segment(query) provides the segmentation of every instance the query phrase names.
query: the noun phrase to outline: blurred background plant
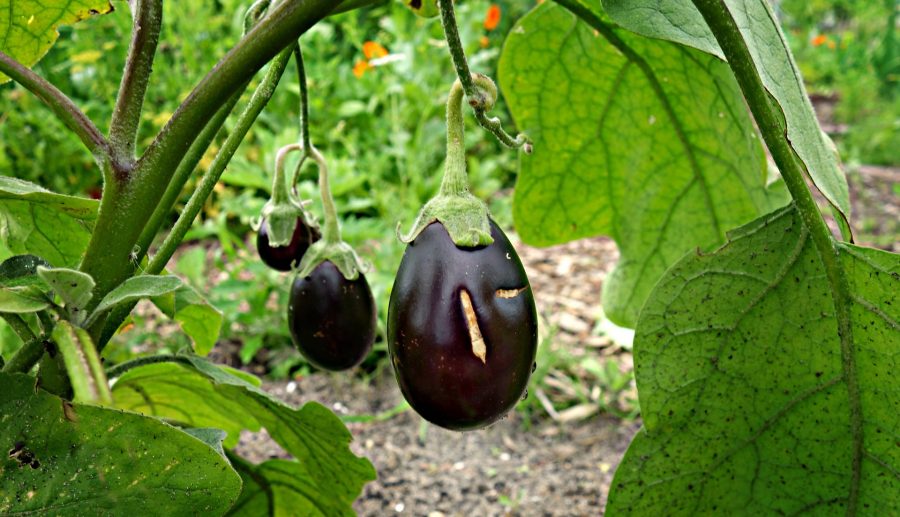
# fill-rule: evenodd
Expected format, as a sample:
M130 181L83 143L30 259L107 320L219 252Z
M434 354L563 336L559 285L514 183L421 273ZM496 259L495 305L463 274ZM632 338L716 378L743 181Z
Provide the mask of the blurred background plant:
M454 75L438 19L420 19L393 1L329 18L302 38L310 89L312 139L332 166L332 188L343 220L344 236L374 266L368 277L378 304L380 326L385 320L389 290L404 247L394 236L398 221L405 229L438 186L445 153L444 102ZM298 140L297 118L299 91L293 70L287 71L274 98L241 147L170 267L207 296L226 315L216 358L278 378L309 372L309 367L291 345L284 315L291 275L274 273L258 261L251 237L253 224L268 196L277 148ZM900 110L897 0L783 0L775 4L799 64L821 111L834 110L824 116L844 158L854 163L898 165ZM138 145L144 148L198 81L238 39L249 0L185 0L165 3L165 19ZM88 153L34 97L13 84L0 86L0 171L63 193L98 196L101 179ZM531 394L519 407L528 423L532 416L547 414L557 420L580 419L602 411L632 418L638 412L630 365L573 352L555 341L553 328L541 340L537 369L528 388ZM37 72L55 83L104 128L109 120L129 38L131 19L126 2L114 1L117 12L62 29L60 41L36 67ZM496 77L497 62L506 32L537 1L460 0L457 16L473 69ZM467 117L467 143L471 183L476 195L488 199L495 219L506 228L512 227L510 191L515 179L517 152L504 149ZM173 324L170 332L152 305L143 303L106 354L116 361L156 350L175 351L189 343ZM297 190L321 214L313 167L305 170ZM361 370L371 376L386 366L386 347L381 340ZM494 111L508 129L513 126L502 100ZM0 322L0 350L16 340ZM199 166L205 170L216 153L215 144ZM197 178L186 186L183 203Z

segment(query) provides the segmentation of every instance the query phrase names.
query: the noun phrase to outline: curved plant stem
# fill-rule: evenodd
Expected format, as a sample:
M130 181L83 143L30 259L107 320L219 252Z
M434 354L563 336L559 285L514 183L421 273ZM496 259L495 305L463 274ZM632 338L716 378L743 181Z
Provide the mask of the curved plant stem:
M448 96L446 112L447 130L447 145L445 170L440 187L439 194L449 196L462 194L468 191L468 182L466 169L464 135L464 124L462 108L463 87L458 79L453 85Z
M228 137L208 170L201 179L197 189L192 195L183 211L157 253L150 262L147 269L147 274L159 274L163 269L182 240L224 171L228 163L252 125L274 93L277 84L283 74L291 55L292 49L285 49L273 61L262 83L258 86L245 109L241 114L233 131Z
M132 29L132 37L114 111L110 122L109 139L111 150L116 161L120 163L128 163L134 160L136 139L139 126L142 108L157 47L162 19L162 0L136 0L134 11Z
M0 70L35 95L50 108L57 118L65 124L71 131L75 133L92 154L99 164L110 160L109 144L91 120L63 93L53 85L23 65L4 53L0 51Z
M164 363L178 363L188 365L192 363L185 357L174 355L157 355L153 356L143 357L124 362L116 365L106 370L106 376L110 379L120 376L132 369L146 365Z
M285 180L285 162L289 153L297 151L301 151L303 155L297 167L299 169L305 159L306 153L304 148L299 144L290 144L279 149L276 158L275 171L272 188L272 201L275 205L288 203L290 199L289 189Z
M692 0L711 29L724 53L771 153L793 198L802 220L809 231L814 245L823 264L832 295L840 340L843 376L847 386L852 439L850 487L847 502L847 515L856 515L858 505L863 448L862 414L853 345L852 327L850 317L850 292L844 270L840 263L836 243L821 214L804 179L803 170L796 159L780 122L780 116L770 98L756 70L750 53L735 21L722 0Z
M275 7L227 54L190 94L139 160L130 174L116 174L105 186L104 197L91 239L79 269L91 275L96 282L91 303L86 309L90 310L111 290L127 278L134 271L130 256L149 215L153 212L167 188L178 165L207 122L261 67L339 4L336 0L283 1Z
M322 233L322 240L327 244L338 244L342 242L339 222L333 197L330 189L328 168L325 159L316 148L311 146L307 151L309 155L316 163L318 167L320 193L322 200L324 221Z
M504 145L511 148L522 148L527 153L531 153L531 143L527 136L521 133L514 138L503 130L500 120L495 117L488 117L485 113L493 107L493 103L488 104L483 94L479 92L472 77L459 34L452 0L438 0L441 14L441 19L446 39L457 74L467 98L475 113L476 119L482 127L488 130Z

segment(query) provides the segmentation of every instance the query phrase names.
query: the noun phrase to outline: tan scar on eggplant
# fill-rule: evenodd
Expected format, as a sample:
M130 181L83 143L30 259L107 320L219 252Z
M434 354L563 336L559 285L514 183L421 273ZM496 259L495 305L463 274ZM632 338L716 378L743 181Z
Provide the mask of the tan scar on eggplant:
M469 294L464 288L460 292L460 300L464 315L472 346L472 350L473 354L486 364L486 345L478 324L474 307Z
M526 286L516 289L498 289L495 293L496 296L500 298L507 299L515 298L516 297L528 289L528 286Z

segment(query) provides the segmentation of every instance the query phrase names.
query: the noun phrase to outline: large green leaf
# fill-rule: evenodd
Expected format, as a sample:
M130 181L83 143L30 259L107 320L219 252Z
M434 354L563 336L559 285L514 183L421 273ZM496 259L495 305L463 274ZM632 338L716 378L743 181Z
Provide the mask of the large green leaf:
M692 248L721 245L726 231L788 202L781 182L774 191L766 189L767 168L764 154L729 68L717 58L693 49L608 28L593 14L592 27L561 7L547 2L519 21L507 39L500 64L500 81L517 125L534 139L534 154L522 158L513 209L517 228L526 243L549 245L598 234L612 235L621 250L621 260L604 285L603 302L606 314L618 324L633 327L645 298L665 269Z
M55 515L221 515L237 500L241 487L240 479L225 459L202 441L155 419L120 411L69 403L35 388L33 378L23 375L0 374L0 514Z
M225 447L234 447L242 428L254 431L264 427L275 441L296 458L305 474L298 482L309 489L304 489L309 507L336 509L346 513L366 482L375 478L375 472L368 460L355 456L347 447L352 437L341 421L328 409L314 402L309 402L299 409L290 408L261 390L254 384L200 358L186 357L190 364L154 364L131 370L118 379L113 388L115 404L119 407L167 418L194 427L215 427L226 431Z
M765 86L782 110L786 125L788 141L806 168L819 190L849 219L851 209L847 182L831 144L821 131L798 69L774 13L766 0L724 0L724 5L737 24L752 56L755 67ZM602 0L603 7L613 20L635 33L688 45L724 59L724 55L711 31L691 1L683 0ZM600 0L591 0L595 4Z
M38 62L52 46L58 37L57 28L62 25L71 25L92 15L109 13L114 9L108 0L0 0L0 50L29 67ZM8 81L8 77L0 72L0 84Z
M790 206L758 220L732 233L729 243L713 254L689 254L664 275L642 312L634 344L636 377L645 429L637 434L616 474L607 506L610 512L639 515L795 515L799 513L843 516L852 500L859 515L896 515L900 510L900 378L896 374L900 342L900 255L840 244L839 255L849 284L851 334L839 337L833 298L820 258L796 211ZM853 465L853 450L861 447L861 464Z
M53 193L37 185L6 176L0 176L0 238L13 254L31 254L41 257L55 267L77 267L90 238L90 231L97 214L98 202L90 199Z

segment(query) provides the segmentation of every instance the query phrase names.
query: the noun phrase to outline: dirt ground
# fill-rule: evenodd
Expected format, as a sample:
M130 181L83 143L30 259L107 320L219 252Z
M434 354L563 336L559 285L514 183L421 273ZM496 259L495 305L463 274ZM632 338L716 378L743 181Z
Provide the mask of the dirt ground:
M613 473L634 433L640 428L639 420L619 419L605 413L577 415L573 418L543 417L529 430L517 412L485 430L465 433L449 432L427 424L410 409L391 417L347 425L354 435L353 452L370 458L378 473L378 480L367 485L354 507L360 515L484 516L503 515L547 516L601 515ZM614 242L600 237L542 249L516 244L530 277L545 327L555 328L554 346L563 346L575 356L592 355L602 362L615 361L622 372L632 369L631 355L602 328L602 313L599 309L599 294L603 280L618 258ZM314 399L345 415L380 415L398 406L403 401L388 365L368 382L337 374L316 374L290 382L268 383L265 388L295 406ZM857 243L900 252L900 201L897 194L900 173L897 169L862 167L849 171ZM263 434L244 433L238 452L256 461L285 454Z

